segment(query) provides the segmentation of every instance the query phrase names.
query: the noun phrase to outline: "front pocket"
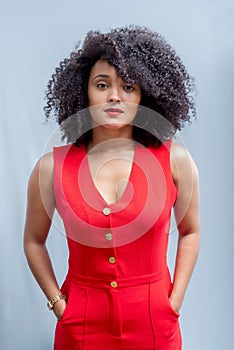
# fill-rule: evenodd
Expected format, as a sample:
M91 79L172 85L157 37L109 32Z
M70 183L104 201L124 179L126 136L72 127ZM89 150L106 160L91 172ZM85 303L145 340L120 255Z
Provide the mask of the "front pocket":
M180 313L178 312L172 307L168 294L166 293L167 302L169 303L167 303L170 310L177 318L180 317Z
M63 321L70 306L70 302L72 289L71 281L67 279L66 279L61 288L61 290L62 294L66 295L66 307L61 318L57 321L59 322L61 322Z
M164 281L157 281L157 282L150 284L150 308L152 323L155 334L156 340L161 341L163 338L165 342L166 341L174 338L175 337L180 336L178 320L179 314L172 307L170 303L168 292L166 287Z
M87 296L86 289L73 282L71 282L69 287L67 305L62 317L58 322L57 332L61 334L57 335L62 337L64 340L73 344L81 344L83 341L83 337L85 329L86 314L87 308Z

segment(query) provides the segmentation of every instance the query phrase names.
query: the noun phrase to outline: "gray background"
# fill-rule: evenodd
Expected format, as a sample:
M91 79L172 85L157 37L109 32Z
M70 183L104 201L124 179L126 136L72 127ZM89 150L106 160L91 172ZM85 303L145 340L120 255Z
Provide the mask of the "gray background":
M133 23L145 25L163 34L176 50L196 80L198 95L197 100L198 120L188 128L181 135L187 147L192 154L200 170L201 195L202 237L199 259L181 311L181 324L184 342L183 350L234 350L233 323L234 314L233 291L233 229L232 225L233 171L232 157L233 141L233 91L234 51L233 38L234 8L233 1L223 0L167 0L161 1L153 0L83 1L71 0L61 2L57 1L9 0L0 2L0 19L1 27L0 36L1 54L0 115L1 119L0 140L1 219L0 232L1 236L0 255L1 276L0 293L0 348L4 350L22 349L27 350L52 350L55 319L45 306L46 300L30 273L26 264L22 248L22 237L25 213L26 195L26 188L29 175L36 161L41 155L55 127L55 124L43 125L43 97L47 82L55 67L74 47L76 42L90 29L99 29L108 30L112 27ZM67 257L65 239L54 227L50 235L48 244L60 284L65 274ZM170 265L172 265L176 235L172 232L169 259Z

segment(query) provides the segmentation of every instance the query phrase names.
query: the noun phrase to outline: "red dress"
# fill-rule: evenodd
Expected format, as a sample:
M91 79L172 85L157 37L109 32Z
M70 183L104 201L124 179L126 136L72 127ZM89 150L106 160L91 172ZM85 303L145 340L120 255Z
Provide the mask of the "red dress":
M63 350L181 350L181 337L178 319L179 315L172 309L169 300L172 285L166 259L171 210L177 195L177 190L173 182L170 166L170 140L158 148L146 148L137 144L128 184L123 195L117 203L108 205L97 190L91 176L85 147L78 147L71 145L54 148L54 188L57 210L64 222L69 248L69 269L61 291L67 295L67 305L61 321L57 321L54 350Z

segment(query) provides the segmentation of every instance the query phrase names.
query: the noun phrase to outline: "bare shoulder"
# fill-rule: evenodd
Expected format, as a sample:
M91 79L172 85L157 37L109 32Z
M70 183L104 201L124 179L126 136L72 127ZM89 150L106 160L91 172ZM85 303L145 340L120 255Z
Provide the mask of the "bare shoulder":
M53 173L54 162L53 159L53 153L51 152L46 154L45 154L41 157L40 157L35 166L33 170L33 172L37 172L42 174L49 175L52 173Z
M51 152L44 155L39 159L34 167L30 177L29 184L33 185L40 184L40 186L46 187L54 185L53 184L53 170L54 168L53 153Z
M173 158L175 162L187 162L190 157L189 151L183 146L179 144L172 142L171 147L171 152L172 158Z
M173 179L178 188L178 185L179 179L183 178L184 179L186 177L191 179L193 178L197 178L198 176L198 170L196 165L189 151L183 146L179 144L173 143L172 142L171 149L171 167Z

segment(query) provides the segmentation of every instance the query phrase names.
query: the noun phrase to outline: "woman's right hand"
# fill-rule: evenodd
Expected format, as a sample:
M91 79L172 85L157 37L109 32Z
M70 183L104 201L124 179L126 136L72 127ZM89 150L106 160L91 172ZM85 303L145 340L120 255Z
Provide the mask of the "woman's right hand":
M62 299L58 301L54 304L53 311L58 320L61 320L62 317L66 308L66 301L63 299Z

